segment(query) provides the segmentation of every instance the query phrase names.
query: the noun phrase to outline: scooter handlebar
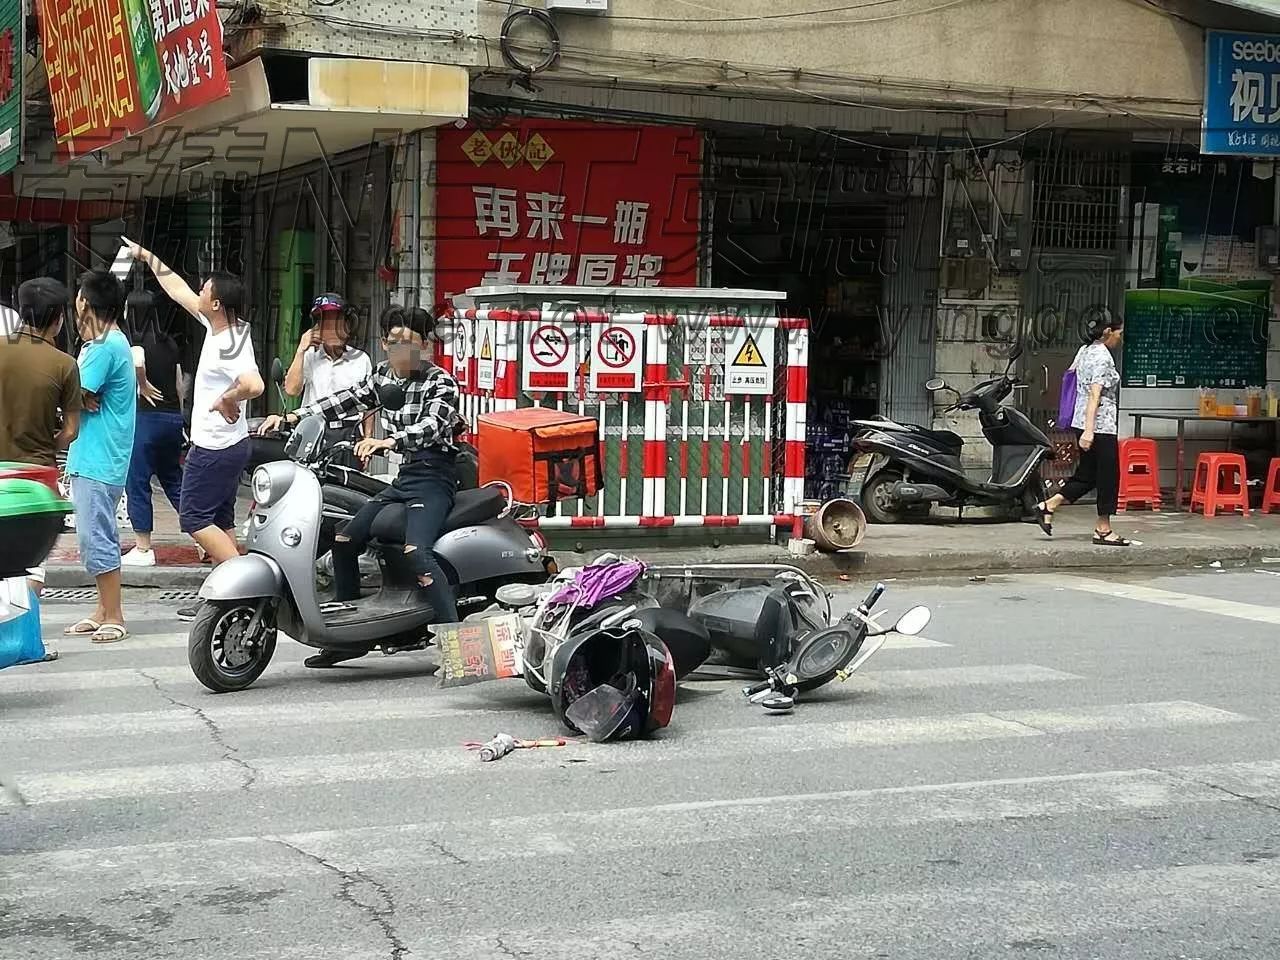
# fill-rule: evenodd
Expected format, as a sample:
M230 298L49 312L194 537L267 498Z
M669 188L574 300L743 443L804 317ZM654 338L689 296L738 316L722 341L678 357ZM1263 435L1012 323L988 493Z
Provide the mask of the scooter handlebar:
M772 684L769 680L765 680L753 685L743 688L743 695L749 698L771 689Z

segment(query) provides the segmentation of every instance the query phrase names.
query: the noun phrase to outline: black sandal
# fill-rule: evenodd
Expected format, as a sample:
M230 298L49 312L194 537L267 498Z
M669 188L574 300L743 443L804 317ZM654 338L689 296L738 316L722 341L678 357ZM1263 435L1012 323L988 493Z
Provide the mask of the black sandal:
M1040 528L1047 536L1052 537L1053 533L1052 527L1053 523L1052 519L1054 511L1048 510L1046 502L1040 502L1035 505L1036 518L1037 523Z
M1114 530L1105 535L1095 529L1093 537L1093 542L1095 545L1106 546L1127 547L1132 545L1132 542L1116 533Z

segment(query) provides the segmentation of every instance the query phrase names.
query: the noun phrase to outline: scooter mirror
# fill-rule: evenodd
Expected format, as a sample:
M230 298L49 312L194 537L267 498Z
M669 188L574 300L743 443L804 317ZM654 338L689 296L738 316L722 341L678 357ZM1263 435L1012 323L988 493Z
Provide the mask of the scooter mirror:
M923 632L931 620L931 612L927 606L916 606L905 612L899 619L894 628L894 632L904 636L916 636Z
M378 394L381 407L387 410L398 410L403 407L406 399L404 391L398 384L386 384L378 388Z
M761 701L760 704L767 710L777 712L789 712L795 707L795 698L784 695L775 695Z
M932 392L946 389L946 382L940 378L935 378L925 382L925 390Z
M285 377L285 372L283 364L279 357L275 357L272 361L270 369L270 377L272 382L276 384L282 384Z
M1023 344L1017 344L1010 353L1009 358L1010 362L1018 360L1023 354Z

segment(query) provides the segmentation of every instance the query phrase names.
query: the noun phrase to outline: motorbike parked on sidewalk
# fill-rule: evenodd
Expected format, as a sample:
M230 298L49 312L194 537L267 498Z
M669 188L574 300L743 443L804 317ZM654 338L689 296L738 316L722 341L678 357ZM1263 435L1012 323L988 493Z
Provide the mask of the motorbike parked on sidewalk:
M983 433L992 449L992 468L988 480L971 480L962 463L963 439L951 431L897 423L886 418L855 421L854 458L850 473L863 478L860 499L865 516L877 523L898 523L919 510L926 513L932 505L952 506L962 510L968 505L1017 509L1020 519L1031 515L1048 494L1039 467L1055 455L1051 440L1020 411L1000 404L1019 386L1010 373L1021 352L1020 346L1012 352L1004 374L980 382L963 394L937 378L924 384L929 392L950 391L957 398L943 413L977 409Z
M350 602L327 601L316 583L316 562L320 554L326 515L341 515L368 500L352 480L357 472L330 462L350 444L327 444L324 419L311 415L296 426L285 446L289 459L262 465L252 476L253 505L246 539L247 553L217 566L199 590L204 603L191 629L188 647L189 663L200 682L217 693L248 688L265 670L274 652L278 630L304 644L315 648L362 654L380 649L387 653L426 648L428 627L436 621L435 611L424 598L404 553L405 509L402 504L387 505L374 521L372 546L382 575L378 592ZM488 602L502 584L545 582L554 566L540 534L527 532L511 515L515 506L505 485L497 484L460 492L433 550L463 607ZM380 395L383 405L392 408L403 403L403 391L389 386ZM370 477L359 475L373 497L386 485ZM343 504L331 503L331 489L342 490Z

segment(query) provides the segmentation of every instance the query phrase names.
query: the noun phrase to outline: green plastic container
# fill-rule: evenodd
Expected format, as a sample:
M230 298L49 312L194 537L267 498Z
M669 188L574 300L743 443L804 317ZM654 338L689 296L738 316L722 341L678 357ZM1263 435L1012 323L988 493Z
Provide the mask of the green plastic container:
M58 497L48 486L35 480L20 478L2 478L0 482L0 579L23 576L28 569L42 564L64 528L64 519L73 509L71 503Z

